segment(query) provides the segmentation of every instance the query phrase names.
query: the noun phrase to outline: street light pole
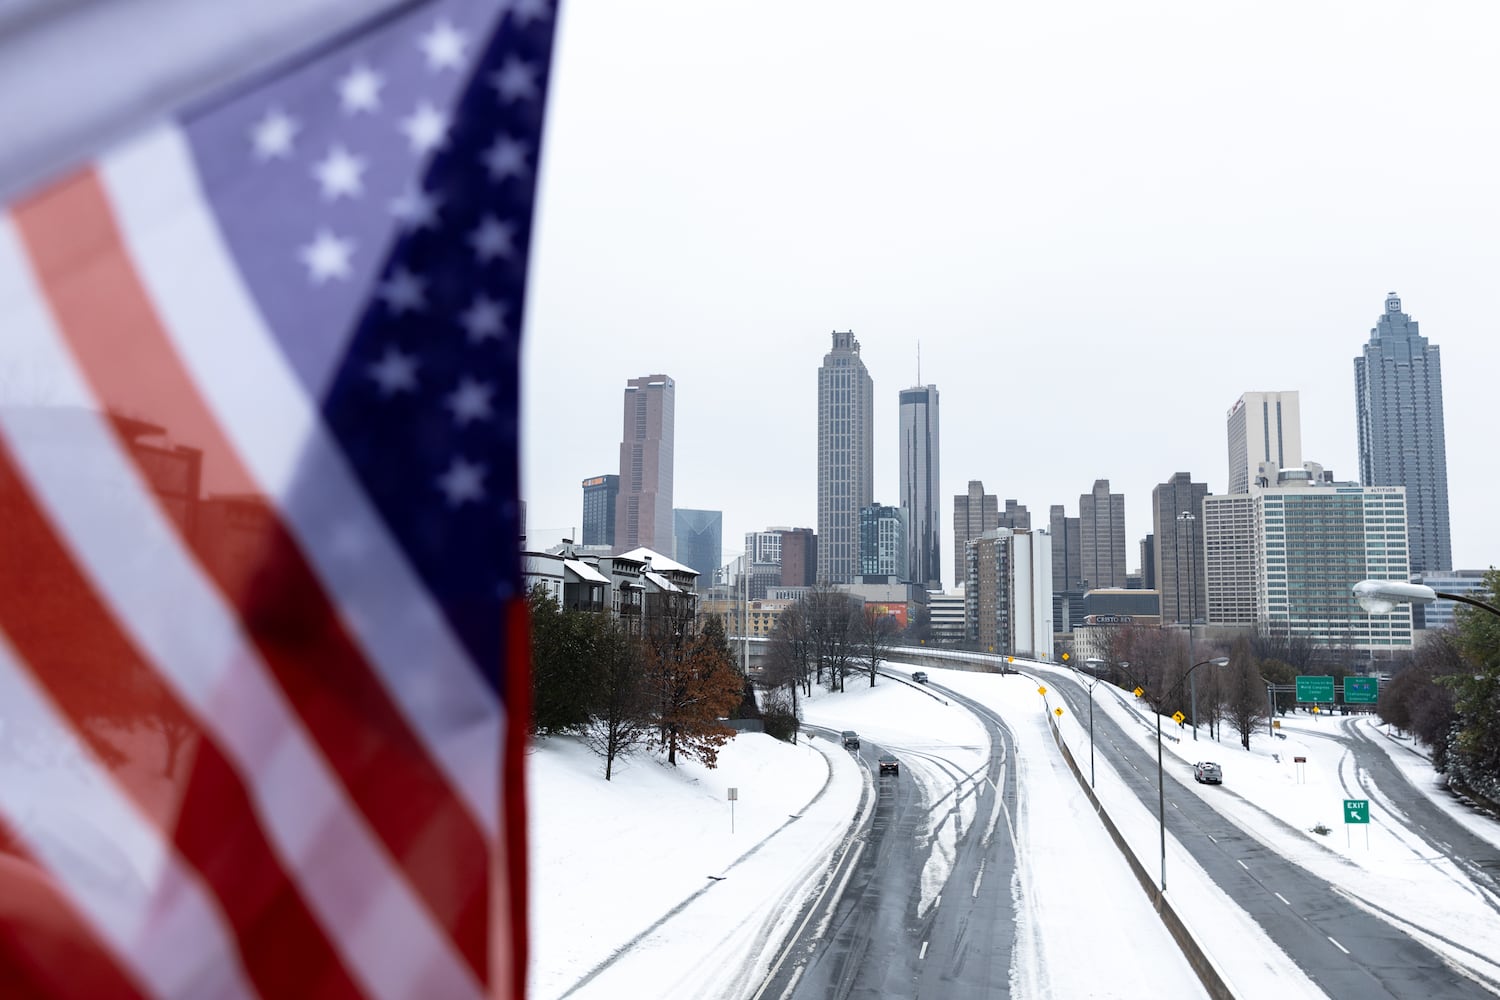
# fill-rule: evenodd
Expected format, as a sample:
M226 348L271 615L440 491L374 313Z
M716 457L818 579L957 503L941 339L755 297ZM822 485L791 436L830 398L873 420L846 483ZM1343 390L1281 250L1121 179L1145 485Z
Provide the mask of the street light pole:
M1179 563L1180 557L1182 527L1186 525L1187 529L1190 571L1189 635L1189 647L1188 656L1191 661L1194 654L1194 628L1196 620L1196 569L1194 556L1193 529L1197 518L1192 512L1184 511L1177 516L1179 530L1178 535L1179 543L1176 547ZM1195 682L1190 682L1190 709L1194 741L1198 740L1198 726L1196 713L1197 703ZM1180 594L1178 601L1180 617Z
M1156 714L1156 730L1158 757L1158 771L1160 851L1161 892L1164 896L1166 890L1166 872L1165 863L1166 855L1164 809L1164 777L1162 759L1161 709L1165 705L1159 705ZM1198 667L1210 664L1221 668L1230 662L1227 657L1217 657L1192 664L1184 676L1168 689L1166 699L1170 698L1172 693L1188 679Z
M1095 757L1093 724L1094 706L1093 691L1101 679L1097 675L1098 667L1103 665L1104 661L1096 658L1087 658L1084 662L1089 665L1094 673L1093 680L1087 684L1087 688L1089 703L1090 775L1090 785L1091 789L1095 787ZM1075 673L1079 672L1075 668Z

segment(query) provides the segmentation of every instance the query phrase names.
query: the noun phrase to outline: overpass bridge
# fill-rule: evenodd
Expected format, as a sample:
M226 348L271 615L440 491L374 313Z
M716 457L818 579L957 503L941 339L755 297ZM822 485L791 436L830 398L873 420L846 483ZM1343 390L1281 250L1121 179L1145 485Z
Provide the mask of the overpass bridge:
M919 646L890 646L886 656L889 661L927 667L970 670L977 672L1002 673L1014 668L1006 655L972 652L919 645ZM744 637L729 636L729 644L739 663L745 655L745 647L748 643L748 662L752 671L764 666L769 647L769 640L764 637L750 637L747 641Z

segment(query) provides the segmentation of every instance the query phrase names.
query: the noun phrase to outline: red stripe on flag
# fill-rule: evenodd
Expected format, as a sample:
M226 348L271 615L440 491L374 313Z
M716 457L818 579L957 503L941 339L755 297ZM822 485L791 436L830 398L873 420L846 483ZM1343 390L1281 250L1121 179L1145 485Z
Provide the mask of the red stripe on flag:
M0 624L26 667L115 781L205 879L233 929L249 975L265 996L310 995L353 998L361 994L266 839L243 783L212 740L138 652L74 564L21 478L5 443L0 440L0 483L4 483L8 571L0 575ZM191 766L191 779L170 789L177 797L169 800L158 778L164 767L131 758L130 744L168 720L178 726L187 752L174 771Z
M84 918L75 910L66 893L31 856L0 819L0 980L5 998L107 997L128 1000L145 996L143 990L94 933Z
M395 705L348 632L285 523L274 519L263 538L261 570L248 592L211 560L199 563L240 615L255 646L370 825L481 982L489 982L487 967L489 849L483 833ZM125 248L106 195L94 174L84 171L19 206L13 214L59 326L100 402L149 417L179 441L190 441L204 452L204 465L218 463L216 479L253 484L253 477L177 356ZM141 457L118 426L122 449L148 474ZM164 506L164 513L192 550L190 531Z
M504 854L499 863L507 878L501 903L509 908L509 954L505 956L514 998L526 997L526 978L528 963L528 928L527 833L525 779L525 752L528 738L526 725L513 725L506 727L502 765L503 797L500 833ZM508 717L513 720L528 720L531 716L532 686L530 672L531 641L528 602L524 599L507 602L504 615L505 641L502 675L505 679L505 703ZM497 974L497 984L505 981Z

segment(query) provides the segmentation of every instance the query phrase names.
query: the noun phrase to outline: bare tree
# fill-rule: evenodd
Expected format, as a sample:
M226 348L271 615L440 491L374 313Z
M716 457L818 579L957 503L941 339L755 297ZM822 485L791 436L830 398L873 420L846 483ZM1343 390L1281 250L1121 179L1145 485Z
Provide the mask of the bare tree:
M589 720L582 731L584 743L605 761L605 780L611 780L615 759L628 755L644 743L652 728L644 679L640 646L619 624L605 620L595 635L592 652L594 679L589 698Z
M1264 684L1260 677L1250 641L1244 637L1235 642L1229 654L1229 664L1224 670L1226 677L1226 692L1222 703L1244 749L1250 749L1250 735L1267 720Z
M868 673L870 686L875 687L879 663L887 658L898 629L894 618L867 605L863 609L858 619L854 637L857 643L859 656L864 662Z
M830 691L842 692L845 688L845 680L855 661L855 635L862 605L857 599L825 583L813 588L803 600L808 631L809 651L818 683L826 683Z

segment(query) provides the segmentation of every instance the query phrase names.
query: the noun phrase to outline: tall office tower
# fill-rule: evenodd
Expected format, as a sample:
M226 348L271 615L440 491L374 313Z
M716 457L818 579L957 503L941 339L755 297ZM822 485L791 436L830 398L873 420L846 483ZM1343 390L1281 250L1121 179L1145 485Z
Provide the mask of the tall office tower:
M873 382L860 357L859 343L851 331L832 332L832 349L826 354L818 373L818 546L817 569L819 581L831 583L851 583L859 574L859 511L873 501Z
M1053 648L1052 583L1051 576L1052 555L1049 534L1044 531L1015 530L1003 528L990 529L965 544L965 636L981 650L1050 658Z
M1052 540L1053 586L1056 593L1082 593L1083 580L1080 519L1076 517L1066 517L1063 505L1051 505L1049 512L1049 531Z
M673 557L673 470L675 383L670 377L658 374L629 380L624 395L622 444L620 450L620 495L616 503L615 552L627 552L643 546L666 556Z
M932 589L941 589L939 446L939 393L935 384L902 390L899 395L900 405L900 505L907 512L909 580Z
M1298 391L1279 392L1248 392L1243 394L1230 409L1227 416L1228 464L1228 494L1247 493L1261 462L1271 462L1276 469L1301 467L1300 410Z
M1147 534L1140 543L1140 582L1141 589L1156 590L1155 534Z
M1372 486L1330 481L1314 463L1304 463L1304 470L1283 471L1276 486L1251 490L1254 512L1257 622L1272 632L1305 637L1311 641L1366 650L1412 649L1412 617L1409 605L1398 605L1391 614L1368 614L1353 600L1350 581L1363 579L1409 581L1405 489L1398 486Z
M861 508L859 521L860 557L859 576L864 577L893 577L900 581L910 580L908 560L909 548L908 536L909 530L905 509L877 504L871 504Z
M1110 494L1108 479L1096 480L1091 493L1079 495L1080 550L1083 583L1087 589L1124 588L1126 584L1126 541L1123 494Z
M1255 560L1256 545L1255 524L1255 497L1247 493L1222 496L1208 495L1203 498L1204 575L1207 624L1213 625L1253 625L1257 620Z
M620 479L619 475L600 475L583 480L583 515L581 545L604 545L613 546L615 538L616 513Z
M814 585L817 578L817 545L815 532L809 528L791 528L780 532L781 573L779 582L781 587L804 587Z
M1418 324L1402 311L1400 299L1391 291L1385 302L1385 311L1363 349L1363 355L1354 359L1361 482L1367 486L1405 486L1411 572L1423 574L1452 568L1441 371L1439 348L1418 334Z
M1017 531L1030 530L1031 526L1028 508L1013 499L1006 499L1004 508L998 512L998 526L1010 528Z
M953 517L955 585L963 585L966 575L966 562L965 549L967 542L980 536L983 532L999 526L998 513L998 495L984 494L982 481L970 480L966 494L954 495L954 513Z
M697 590L704 594L714 581L715 571L721 566L722 550L722 511L675 509L674 514L674 540L676 551L674 558L678 562L697 571Z
M1207 608L1206 589L1207 577L1203 552L1203 500L1208 494L1207 483L1193 483L1189 473L1180 472L1154 488L1152 494L1153 532L1155 539L1155 563L1159 585L1161 619L1163 624L1202 621Z

